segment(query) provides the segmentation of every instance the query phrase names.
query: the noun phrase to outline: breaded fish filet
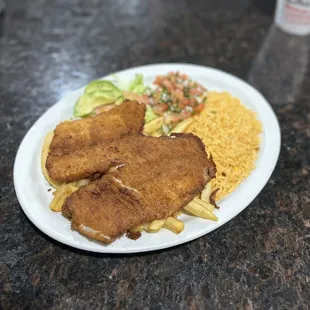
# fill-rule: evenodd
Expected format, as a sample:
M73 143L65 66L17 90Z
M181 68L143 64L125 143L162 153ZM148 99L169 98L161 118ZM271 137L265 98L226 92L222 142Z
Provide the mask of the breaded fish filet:
M105 243L111 243L130 229L144 223L170 216L181 209L196 196L215 175L216 169L212 160L208 159L204 146L199 138L191 134L178 134L173 137L125 137L104 150L103 156L96 154L88 159L89 163L97 161L98 166L90 164L85 171L97 172L102 162L103 170L107 170L109 165L118 164L118 168L112 169L100 179L90 183L73 193L66 202L62 210L72 219L72 228L89 237ZM90 154L79 154L85 156L90 156Z
M89 117L84 119L72 121L66 121L58 125L54 131L54 136L50 146L50 154L66 154L100 143L113 140L128 135L136 135L140 133L144 124L144 118L146 109L145 105L132 101L127 101L106 112L93 117Z
M46 166L49 174L53 180L60 182L68 182L80 180L91 176L96 173L104 174L110 167L131 163L136 160L141 164L148 162L164 160L168 156L181 156L176 153L180 150L180 154L186 153L187 157L192 156L196 156L195 152L197 148L193 147L193 140L199 139L198 137L192 138L185 138L183 134L176 141L168 137L157 138L144 136L128 136L111 142L107 144L101 144L65 155L56 155L50 154L47 159Z

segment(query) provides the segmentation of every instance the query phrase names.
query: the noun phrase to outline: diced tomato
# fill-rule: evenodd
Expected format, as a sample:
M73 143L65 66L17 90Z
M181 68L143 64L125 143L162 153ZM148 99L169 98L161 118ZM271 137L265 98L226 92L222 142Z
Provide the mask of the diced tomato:
M192 98L188 101L190 101L190 106L193 107L197 104L197 100L194 98Z
M148 96L146 95L144 95L144 99L146 104L149 104L150 102L150 100Z
M169 107L168 104L161 104L161 107L163 111L166 111L168 108Z
M165 119L165 123L167 124L176 123L180 122L182 120L182 116L180 114L174 113L172 114L170 114L166 115Z
M164 79L162 83L168 91L173 91L174 87L172 83L168 79Z
M190 111L182 110L180 114L182 120L186 119L190 117L192 113Z
M185 100L181 101L183 102L180 102L178 106L179 106L179 108L183 109L184 108L188 105L186 104Z
M163 104L156 105L153 107L153 111L157 114L158 114L162 115L168 108L169 107L168 104L163 103Z
M200 91L196 88L191 88L190 90L190 94L195 95L199 95L200 93Z
M175 84L175 87L178 89L182 90L183 92L184 86L185 85L178 83L180 84Z
M182 91L178 89L174 92L176 99L177 99L181 101L185 98L184 97L183 91Z
M155 79L154 84L159 85L162 83L163 77L161 76L157 76Z
M113 104L102 105L96 108L95 109L92 114L95 115L97 115L108 111L115 107L116 106L113 102Z
M196 113L201 113L204 109L205 105L203 103L199 104L196 108L195 106L194 110Z
M123 91L123 96L124 94L125 99L137 101L140 103L143 103L148 104L149 102L149 98L145 95L141 95L131 92L127 91Z

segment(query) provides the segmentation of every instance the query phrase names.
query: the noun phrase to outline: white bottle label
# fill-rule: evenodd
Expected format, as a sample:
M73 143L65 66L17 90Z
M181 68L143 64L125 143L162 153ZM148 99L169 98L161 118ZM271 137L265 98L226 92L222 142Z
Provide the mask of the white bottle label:
M305 35L310 34L310 0L278 0L276 9L275 20L276 25L285 31L292 34L299 35Z

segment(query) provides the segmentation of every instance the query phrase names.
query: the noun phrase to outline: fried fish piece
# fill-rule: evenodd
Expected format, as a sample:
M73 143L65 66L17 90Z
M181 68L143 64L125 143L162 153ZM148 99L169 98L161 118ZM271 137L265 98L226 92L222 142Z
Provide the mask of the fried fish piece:
M106 171L112 159L116 161L118 166L111 170L100 179L92 182L73 193L64 204L63 211L72 221L72 228L91 238L109 244L132 228L156 219L162 219L171 216L188 204L205 186L215 175L216 169L212 159L208 158L203 144L199 138L191 134L177 134L171 137L159 137L161 138L139 136L135 137L126 137L115 142L104 150L104 155L94 154L93 158L88 158L90 164L87 171L96 172L100 166L99 160ZM83 153L86 157L92 155ZM98 161L96 165L91 165L96 161Z
M146 105L133 101L125 101L125 102L108 111L93 117L89 117L84 119L71 121L66 121L58 125L54 131L54 136L50 146L50 153L59 155L68 154L96 144L114 140L127 135L136 135L140 133L144 125L144 118L146 110Z
M145 161L160 160L164 160L167 155L173 151L173 157L177 156L176 152L170 149L172 145L181 149L186 148L188 157L194 151L190 149L192 143L192 139L186 138L182 135L175 134L174 137L179 137L176 142L172 142L170 138L164 137L159 138L143 136L129 136L104 144L100 144L90 148L86 148L66 155L56 155L50 154L47 159L46 166L48 173L55 181L61 182L70 182L75 181L89 177L96 173L102 174L106 172L112 167L126 164L134 160L139 161L142 165ZM167 148L167 152L163 151Z

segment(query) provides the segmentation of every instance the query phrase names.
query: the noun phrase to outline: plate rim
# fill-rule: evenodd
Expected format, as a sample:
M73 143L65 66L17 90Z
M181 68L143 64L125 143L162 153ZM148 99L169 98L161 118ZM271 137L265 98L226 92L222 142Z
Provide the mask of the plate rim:
M28 138L34 130L41 118L45 117L54 108L59 105L71 95L81 92L85 86L73 91L69 92L54 104L47 109L33 124L28 130L22 140L18 148L14 162L13 177L15 192L21 207L23 211L32 223L34 225L45 234L56 241L78 249L91 252L111 254L126 254L147 252L160 250L180 245L199 238L206 235L225 224L247 208L250 204L260 193L267 183L276 166L280 152L281 144L281 135L280 126L277 117L270 104L262 94L250 84L238 77L224 71L212 67L187 63L158 63L128 68L109 74L99 79L108 78L115 74L119 75L131 73L155 67L158 68L163 67L166 71L168 67L185 67L195 69L201 69L225 76L238 82L242 87L246 87L258 96L263 103L273 121L274 127L273 133L275 136L273 145L275 149L271 160L272 166L270 170L266 171L264 180L257 190L255 195L251 196L243 203L244 207L235 212L233 216L223 219L221 223L206 232L203 231L189 234L180 240L177 238L173 241L158 245L145 246L142 248L118 248L108 247L103 245L100 249L89 246L67 242L61 238L62 235L51 233L43 223L37 221L28 208L24 206L28 203L24 201L20 186L18 184L18 174L17 167L22 159L22 153ZM93 244L90 240L87 244ZM257 169L255 168L250 175ZM241 185L239 184L237 188Z

